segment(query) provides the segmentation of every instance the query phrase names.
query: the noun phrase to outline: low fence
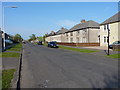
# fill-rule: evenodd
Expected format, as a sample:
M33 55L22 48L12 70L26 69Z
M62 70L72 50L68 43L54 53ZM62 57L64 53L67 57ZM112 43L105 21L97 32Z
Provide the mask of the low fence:
M118 50L120 50L120 45L113 45L113 51Z
M59 45L72 46L84 47L93 46L100 46L100 43L58 43Z

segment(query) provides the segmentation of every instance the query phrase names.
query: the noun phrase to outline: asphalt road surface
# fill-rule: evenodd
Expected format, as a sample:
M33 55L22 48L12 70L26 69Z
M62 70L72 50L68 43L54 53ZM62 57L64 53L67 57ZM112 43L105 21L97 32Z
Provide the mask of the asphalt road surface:
M23 48L23 60L22 64L21 81L21 88L111 88L118 87L118 61L119 60L106 57L102 57L97 55L94 55L86 53L82 53L71 51L60 49L53 48L49 48L45 46L38 45L27 43L29 44L24 45Z

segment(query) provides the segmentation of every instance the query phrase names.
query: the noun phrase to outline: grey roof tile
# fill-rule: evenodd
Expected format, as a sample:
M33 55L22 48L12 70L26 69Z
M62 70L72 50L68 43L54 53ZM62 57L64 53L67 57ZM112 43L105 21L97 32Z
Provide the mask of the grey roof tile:
M115 22L120 21L120 10L119 12L108 19L102 23L100 24L102 25L111 23Z
M76 25L69 30L70 31L78 30L91 27L94 28L99 28L99 23L98 23L94 21L91 20L87 21L85 23L81 23Z
M61 28L60 30L55 33L58 34L62 34L68 31L69 30L65 28Z

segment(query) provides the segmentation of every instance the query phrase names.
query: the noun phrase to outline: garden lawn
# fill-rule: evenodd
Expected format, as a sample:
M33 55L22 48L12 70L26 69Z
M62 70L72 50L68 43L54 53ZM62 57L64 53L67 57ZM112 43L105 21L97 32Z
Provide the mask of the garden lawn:
M3 70L2 73L2 88L5 90L7 90L10 86L11 80L13 79L14 73L16 70L14 69L11 69L7 70Z
M74 48L62 46L59 46L59 48L68 50L80 52L87 53L99 52L97 51L96 51L85 49Z

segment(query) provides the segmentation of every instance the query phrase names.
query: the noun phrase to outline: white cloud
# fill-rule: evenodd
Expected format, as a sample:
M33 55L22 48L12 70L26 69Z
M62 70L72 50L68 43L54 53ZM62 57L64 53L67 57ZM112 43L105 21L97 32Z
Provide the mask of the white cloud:
M71 20L61 20L57 22L57 25L61 27L70 28L79 23Z

